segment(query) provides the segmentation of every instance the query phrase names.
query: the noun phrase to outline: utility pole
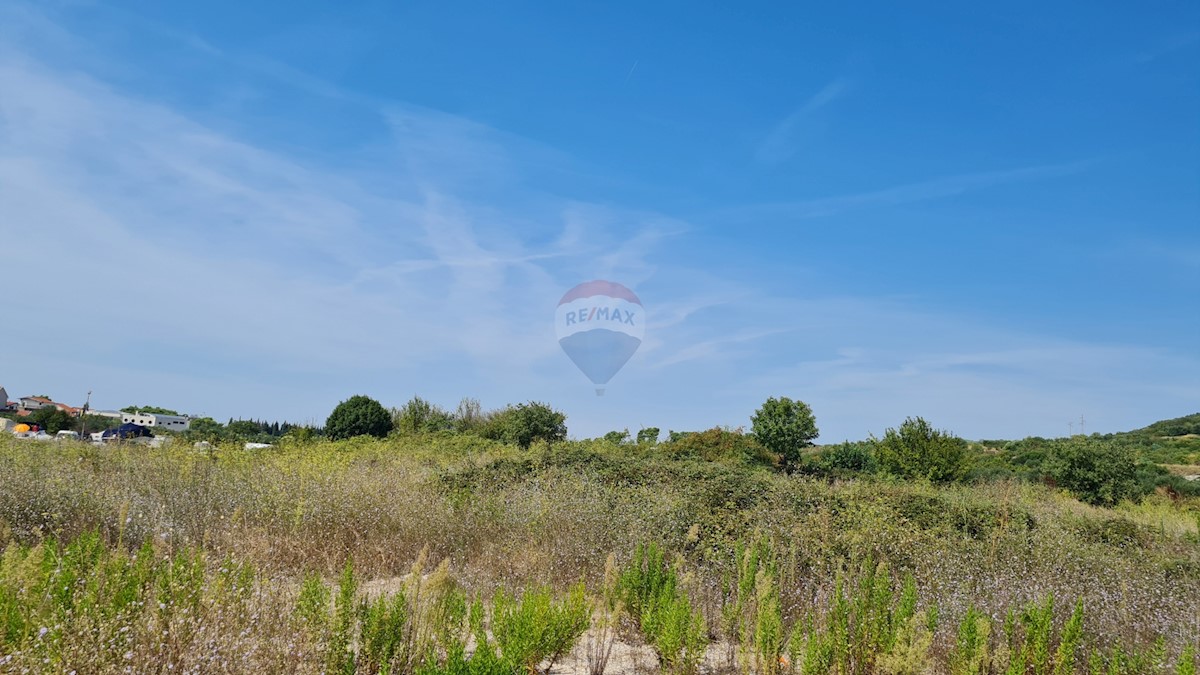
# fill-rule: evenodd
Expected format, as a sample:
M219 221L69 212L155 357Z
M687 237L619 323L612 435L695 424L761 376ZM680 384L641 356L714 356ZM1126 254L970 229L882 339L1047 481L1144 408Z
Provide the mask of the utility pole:
M1073 429L1074 425L1073 421L1069 421L1068 423L1069 431L1069 437L1073 437Z
M1083 415L1081 414L1080 418L1080 422L1081 434L1086 436L1085 425L1085 420Z
M81 441L84 436L85 427L84 422L84 418L87 414L90 408L90 398L92 391L87 391L87 397L85 403L80 412L79 417L79 435Z

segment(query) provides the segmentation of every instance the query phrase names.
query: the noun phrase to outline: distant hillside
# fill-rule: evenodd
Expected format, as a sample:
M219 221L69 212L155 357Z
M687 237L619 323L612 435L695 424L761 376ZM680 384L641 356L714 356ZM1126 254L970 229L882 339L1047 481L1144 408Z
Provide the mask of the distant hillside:
M1130 433L1154 436L1181 436L1189 434L1200 434L1200 412L1177 418L1159 421Z

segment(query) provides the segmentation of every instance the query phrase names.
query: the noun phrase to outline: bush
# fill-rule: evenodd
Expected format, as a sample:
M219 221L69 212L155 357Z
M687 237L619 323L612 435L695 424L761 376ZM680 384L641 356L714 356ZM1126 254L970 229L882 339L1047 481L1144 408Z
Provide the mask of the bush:
M658 657L663 670L684 673L695 673L708 643L707 627L704 618L698 609L693 609L691 601L679 586L680 581L677 572L666 564L661 550L654 544L638 546L632 559L619 576L618 586L626 611L638 626Z
M672 458L687 458L738 465L745 464L755 464L774 466L778 463L778 456L766 449L752 436L743 433L739 430L724 429L717 427L706 431L683 433L672 432L672 439L661 448Z
M377 401L364 395L356 395L341 403L333 410L326 422L325 431L328 437L334 440L344 439L365 435L381 438L386 437L393 427L392 415Z
M878 470L878 464L870 444L858 442L845 442L841 444L826 447L822 450L817 461L817 466L821 471L835 475L869 474L874 473Z
M605 441L617 445L624 445L630 443L631 439L630 432L626 429L622 431L611 431L604 434L603 439Z
M1097 505L1112 505L1124 499L1139 500L1145 493L1137 479L1137 467L1133 453L1129 448L1110 441L1100 441L1088 439L1069 439L1056 444L1043 465L1043 472L1059 486L1068 490L1082 501Z
M410 401L400 408L393 411L393 422L395 430L405 434L414 434L434 432L455 429L456 425L455 416L438 406L415 395Z
M887 429L884 438L875 442L877 458L883 469L894 475L906 478L924 478L934 482L949 482L963 479L970 467L966 441L945 431L936 430L921 417L907 419L898 429Z
M35 410L21 421L31 425L36 425L50 434L54 434L61 430L77 428L78 423L75 418L63 410L51 406Z
M545 404L533 401L506 408L496 413L489 421L482 432L485 437L517 444L520 448L527 449L536 441L545 441L548 449L553 441L563 441L566 437L567 429L565 423L566 415Z
M789 472L794 470L799 464L802 449L811 446L813 441L818 435L815 418L810 407L802 401L794 401L786 397L768 399L751 418L753 435L760 444L781 458L783 468Z
M658 443L660 433L660 429L657 427L648 427L639 430L636 437L636 440L639 445L647 444L648 445L654 445Z
M518 600L501 590L495 595L492 606L493 617L492 622L493 632L502 657L508 663L524 672L534 672L543 661L550 661L545 670L549 673L554 664L573 649L576 643L590 625L592 608L587 598L584 584L575 584L565 596L556 602L549 589L543 588L527 591Z
M740 655L739 663L743 672L753 671L766 675L778 675L785 639L776 556L770 542L765 538L748 547L739 542L734 546L734 561L736 565L736 575L731 575L722 581L722 628L728 639L737 644Z

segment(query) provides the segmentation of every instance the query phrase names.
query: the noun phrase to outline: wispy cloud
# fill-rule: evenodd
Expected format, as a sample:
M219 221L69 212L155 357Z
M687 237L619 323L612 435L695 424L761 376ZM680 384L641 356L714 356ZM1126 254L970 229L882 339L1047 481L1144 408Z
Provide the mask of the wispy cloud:
M745 355L740 351L741 346L761 340L767 337L783 334L795 329L738 329L721 336L697 342L678 348L658 359L651 362L650 367L656 369L667 368L691 361L717 358L728 359Z
M849 82L843 78L837 78L826 85L783 119L771 130L759 144L755 152L755 159L761 163L771 165L781 163L791 158L797 152L799 145L799 133L804 123L811 119L813 115L846 94L850 88Z
M414 392L451 405L459 395L478 395L489 405L538 397L567 410L573 434L585 435L642 423L676 429L743 422L766 395L792 395L813 403L826 438L859 437L918 413L972 436L1016 428L1046 435L1082 412L1100 428L1128 427L1175 411L1153 410L1164 401L1200 401L1200 365L1194 356L1025 334L883 298L808 296L736 266L705 265L688 257L699 226L639 205L555 193L540 176L575 169L574 160L553 148L467 117L399 101L380 102L254 55L234 55L200 39L159 27L202 57L310 95L347 104L379 123L374 132L325 155L303 153L256 135L254 127L214 124L210 111L124 87L84 38L72 35L32 8L0 4L25 18L0 27L0 35L24 32L0 47L0 93L0 121L0 229L6 238L3 276L47 309L3 323L7 342L21 345L21 357L4 363L5 386L62 392L93 387L102 407L150 401L195 412L319 420L343 396L364 391L395 405ZM582 280L607 277L633 285L649 308L647 341L602 401L555 344L550 316L562 292ZM948 197L1010 183L1053 179L1087 169L1086 161L957 175L819 199L754 205L723 214L730 218L759 214L805 218ZM760 147L760 161L783 161L797 152L805 124L846 93L848 84L836 79L781 121ZM53 59L34 46L41 37L64 51Z
M947 198L1007 184L1056 178L1072 175L1083 171L1094 162L1088 161L1076 161L1065 163L1033 166L993 171L960 174L857 193L804 200L751 204L715 212L714 216L728 218L758 218L770 216L792 219L808 219L835 215L847 212L882 206L891 206Z
M443 369L443 378L502 380L560 360L547 319L561 290L601 270L636 269L645 277L653 270L646 260L659 240L678 229L659 216L604 207L625 231L617 236L596 216L600 209L519 186L524 165L561 161L552 151L467 119L414 106L392 104L377 111L393 125L394 136L360 157L353 172L302 161L208 127L180 109L137 97L78 71L57 69L26 53L10 51L0 56L0 90L23 94L0 97L0 225L29 255L13 255L3 269L7 279L38 279L39 292L55 298L92 298L68 312L51 312L37 322L7 327L6 338L28 344L26 367L9 369L8 376L50 385L81 369L65 365L80 358L129 363L128 378L150 369L164 382L191 377L196 364L276 380L302 373L339 380L369 368L435 381L432 369ZM198 389L182 396L179 406L210 409ZM510 197L479 197L481 177ZM157 385L127 381L109 391L146 390ZM64 338L89 325L86 341L78 345ZM388 147L400 161L369 161Z

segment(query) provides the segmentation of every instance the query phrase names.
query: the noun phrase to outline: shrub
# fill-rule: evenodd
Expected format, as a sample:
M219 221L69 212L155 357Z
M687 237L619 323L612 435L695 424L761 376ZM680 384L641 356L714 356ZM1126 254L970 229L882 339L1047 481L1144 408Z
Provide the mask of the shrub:
M951 656L951 674L956 675L982 675L989 672L989 653L988 653L991 624L989 617L971 605L959 626L954 651Z
M589 637L587 647L588 675L603 675L607 667L616 639L620 618L624 610L624 605L620 597L619 572L614 555L610 553L606 560L601 591L598 600L598 615L594 623L594 630Z
M440 407L415 395L411 400L404 404L401 408L394 410L392 415L394 430L404 434L414 434L434 432L454 429L456 425L456 419L453 415Z
M603 439L605 441L617 445L621 445L628 444L631 439L629 430L627 429L620 431L611 431L604 434Z
M729 639L737 644L740 667L744 672L754 670L765 675L773 675L778 672L785 639L775 556L769 541L762 539L748 547L739 542L733 547L737 574L723 581L722 629Z
M751 418L753 435L760 444L781 458L783 468L788 471L792 471L799 465L802 449L810 446L819 433L810 407L802 401L794 401L786 397L768 399L755 413Z
M758 443L754 437L743 433L739 430L722 429L718 427L709 430L675 435L667 444L660 446L667 455L677 459L686 458L737 465L750 464L773 466L777 464L778 457Z
M406 634L410 626L410 613L406 595L400 592L392 595L383 595L372 601L361 602L359 613L361 634L358 658L356 659L358 670L368 672L389 672L394 664L408 662L409 656L405 651L409 645Z
M493 413L483 411L480 403L476 398L464 397L459 403L453 415L454 424L457 431L464 433L477 433L487 422Z
M661 549L653 544L638 546L632 559L622 572L618 582L626 609L654 650L664 670L682 673L695 673L708 643L707 627L704 618L698 609L694 609L688 597L679 586L678 573L665 563Z
M1178 659L1176 667L1176 675L1196 675L1196 645L1190 642L1183 650Z
M821 452L817 461L817 468L821 471L837 476L846 475L875 473L878 469L878 464L870 444L858 442L852 443L848 441L840 444L825 447Z
M664 670L677 673L696 673L708 643L706 623L700 611L693 608L689 599L681 593L654 598L645 610L641 626L659 659Z
M564 597L556 602L549 589L543 588L526 591L518 600L501 590L494 597L492 607L493 616L492 623L494 635L504 661L527 672L534 672L543 661L549 661L545 671L550 671L555 663L569 652L590 625L591 609L583 584L575 584Z
M78 428L78 421L72 415L56 407L51 406L34 410L21 421L31 425L35 425L51 434L56 434L59 430Z
M636 442L640 445L646 444L651 445L657 444L660 433L660 429L657 427L647 427L639 430L636 436Z
M876 456L882 468L894 475L906 478L923 478L935 482L947 482L959 480L965 476L970 467L966 441L945 431L936 430L921 417L907 419L898 429L887 429L883 438L875 442Z
M506 408L494 414L483 430L483 436L515 444L524 449L528 448L536 441L545 441L548 449L553 441L561 441L566 438L567 430L565 423L566 415L545 404L533 401Z
M329 612L331 597L330 591L321 579L320 575L314 572L309 572L303 579L296 603L295 617L298 622L315 637L321 638L328 627L330 619Z
M332 633L326 657L326 667L328 672L352 675L355 671L355 656L351 648L356 616L355 607L358 582L354 574L352 561L347 560L338 584L332 626Z
M365 435L383 438L393 429L393 423L391 415L378 401L362 395L356 395L340 403L332 412L326 421L325 430L328 437L335 440L344 439Z
M1130 449L1110 441L1099 441L1088 439L1069 439L1056 444L1043 465L1043 472L1059 486L1068 490L1082 501L1098 505L1112 505L1124 499L1138 500L1144 493L1137 482L1135 457Z

